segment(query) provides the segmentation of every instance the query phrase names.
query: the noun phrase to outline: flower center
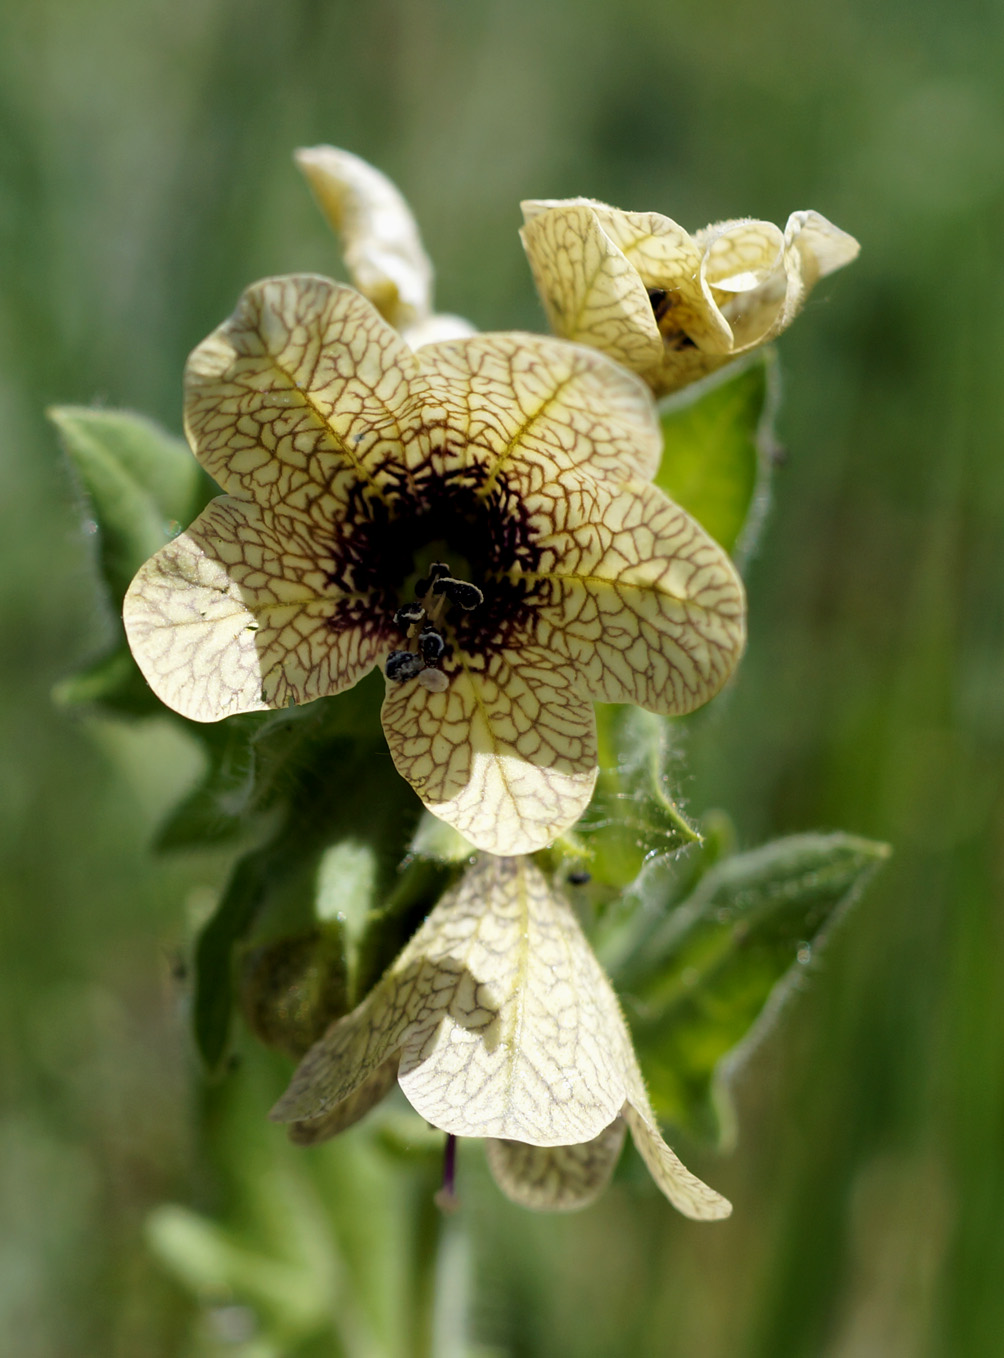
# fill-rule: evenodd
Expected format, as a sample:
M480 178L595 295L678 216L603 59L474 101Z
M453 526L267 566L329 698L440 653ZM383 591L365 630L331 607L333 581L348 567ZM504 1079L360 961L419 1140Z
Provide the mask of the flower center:
M437 561L432 564L427 575L416 581L414 601L403 604L394 614L394 623L406 638L409 648L392 651L387 660L385 670L388 679L400 682L414 678L431 691L444 691L448 684L448 678L438 666L448 651L448 644L442 628L447 611L453 608L470 613L484 602L483 591L475 585L455 577L448 563Z
M673 313L679 299L674 291L660 287L652 287L647 289L650 302L659 329L668 347L674 349L696 347L694 342L681 328Z
M501 475L486 489L490 471L478 464L454 469L421 469L386 500L375 500L356 489L344 519L329 539L327 579L342 595L327 622L332 631L359 626L389 645L385 673L394 682L416 679L433 691L445 690L460 655L466 666L483 669L493 649L518 643L531 630L541 553L526 508Z

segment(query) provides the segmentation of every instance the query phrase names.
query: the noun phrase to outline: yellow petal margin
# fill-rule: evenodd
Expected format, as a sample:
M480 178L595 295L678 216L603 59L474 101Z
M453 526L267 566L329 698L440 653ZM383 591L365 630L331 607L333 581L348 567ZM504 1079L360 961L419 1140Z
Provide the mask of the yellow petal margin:
M489 655L482 671L458 665L445 692L432 692L418 684L389 684L381 715L385 734L397 770L410 782L430 811L462 833L475 847L494 854L528 853L548 845L583 813L590 800L597 776L595 724L591 702L580 693L575 674L544 651L528 648L524 651L500 650Z
M354 626L332 624L340 598L319 566L314 541L300 521L269 515L253 504L224 497L214 500L190 528L159 551L139 570L124 599L123 618L130 649L151 688L170 708L195 721L212 722L233 714L305 702L347 689L372 668L386 643Z

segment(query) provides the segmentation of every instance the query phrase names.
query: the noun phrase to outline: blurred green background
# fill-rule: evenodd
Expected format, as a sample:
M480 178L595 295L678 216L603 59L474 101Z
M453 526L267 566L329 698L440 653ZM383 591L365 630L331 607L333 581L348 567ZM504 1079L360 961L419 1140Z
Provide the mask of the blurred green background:
M738 682L693 733L685 792L691 811L728 807L745 847L792 830L837 827L892 842L897 852L814 968L808 985L739 1081L739 1147L724 1159L692 1149L689 1160L736 1204L728 1224L704 1227L683 1221L628 1168L599 1205L572 1219L530 1217L494 1194L470 1153L474 1336L483 1354L735 1358L903 1358L1001 1353L1004 1298L1004 493L1004 280L999 257L1004 204L1004 9L993 3L683 4L646 0L90 0L9 0L0 17L0 420L2 424L2 940L0 944L0 1337L19 1358L256 1353L238 1314L217 1309L213 1325L145 1245L144 1221L164 1201L224 1211L235 1177L299 1173L279 1130L259 1123L284 1077L234 1073L241 1103L227 1107L241 1164L220 1164L186 1031L183 947L224 879L223 855L154 860L146 849L158 819L195 772L192 752L165 728L71 719L51 706L52 685L99 650L109 633L92 585L91 541L43 409L55 401L131 406L180 427L180 374L187 351L227 315L244 284L270 272L338 270L338 252L289 156L294 146L326 141L355 150L392 175L413 205L438 270L438 303L486 328L543 327L517 235L519 198L587 194L628 208L661 210L690 228L744 213L783 222L791 209L814 207L862 240L861 261L823 284L780 347L785 391L779 432L790 455L776 478L773 516L749 575L752 642ZM393 1218L396 1169L347 1171L366 1146L352 1142L325 1170L360 1222Z

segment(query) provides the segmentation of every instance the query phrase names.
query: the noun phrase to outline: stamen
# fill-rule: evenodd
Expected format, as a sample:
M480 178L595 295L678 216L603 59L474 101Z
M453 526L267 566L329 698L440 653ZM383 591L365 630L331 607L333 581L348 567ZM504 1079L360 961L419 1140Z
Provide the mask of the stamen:
M475 585L448 576L435 580L432 585L432 592L437 595L443 595L450 601L466 611L471 611L483 603L484 597L483 592Z
M423 622L425 618L425 610L419 602L413 602L404 605L398 609L394 615L394 622L400 631L407 633L411 625Z
M428 665L440 660L446 648L446 644L444 636L431 626L426 626L420 633L418 639L418 647L421 657Z
M398 682L403 682L419 675L425 669L425 663L420 655L407 651L392 651L388 657L385 667L385 672L388 679Z

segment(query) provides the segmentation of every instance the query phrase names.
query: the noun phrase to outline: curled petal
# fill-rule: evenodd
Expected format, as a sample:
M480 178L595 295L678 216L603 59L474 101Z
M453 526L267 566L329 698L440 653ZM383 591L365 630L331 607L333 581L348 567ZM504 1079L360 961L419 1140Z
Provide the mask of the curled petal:
M520 234L549 323L556 334L595 347L639 374L658 366L662 355L662 339L642 277L613 239L604 231L591 204L576 203L535 214L526 202L522 205L527 220Z
M802 276L807 287L811 287L817 280L852 262L860 252L860 246L856 239L833 224L821 214L811 210L804 210L791 213L785 228L785 246L796 250L802 262Z
M262 280L245 291L232 317L195 349L188 362L185 379L185 423L189 440L203 466L225 490L238 497L313 519L319 529L343 517L356 486L381 499L401 479L406 459L402 446L413 440L425 391L412 351L364 299L351 289L311 274Z
M347 1096L319 1118L293 1122L289 1130L290 1141L302 1146L313 1146L331 1138L355 1124L386 1096L396 1081L399 1059L395 1052L379 1066Z
M357 156L328 145L299 149L294 156L330 226L340 235L344 260L354 284L393 327L402 328L424 320L431 311L433 269L421 243L419 231L405 199L388 177Z
M728 1200L704 1183L685 1167L661 1136L642 1086L640 1074L636 1074L638 1091L624 1109L624 1117L630 1129L636 1146L658 1187L682 1214L694 1220L721 1220L731 1215L732 1208Z
M317 559L317 546L298 521L272 516L246 502L221 496L182 534L145 563L129 587L122 614L132 653L152 689L170 708L195 721L215 721L235 713L283 707L290 702L305 702L349 688L371 669L385 643L378 634L355 623L352 602L331 586Z
M584 689L597 701L630 702L659 713L680 714L694 710L717 692L738 662L745 643L745 600L742 582L727 555L690 516L654 486L633 483L613 495L602 488L592 490L592 510L564 530L540 535L544 556L538 581L537 640L568 660Z
M543 652L529 648L525 651L497 651L489 657L483 670L460 662L444 691L433 692L414 681L390 682L381 714L384 730L397 770L408 779L430 811L460 831L477 848L496 854L530 853L549 844L582 814L589 802L597 774L594 718L591 703L581 696L573 672Z
M425 414L428 423L444 422L448 430L446 454L453 464L478 462L488 472L485 495L500 475L527 493L553 482L569 469L578 468L596 479L618 484L629 477L651 479L658 467L662 449L661 435L648 390L639 380L598 353L549 338L523 334L490 334L451 344L436 344L421 348L417 357L435 395Z
M609 1182L623 1146L626 1129L623 1119L618 1118L590 1141L572 1145L541 1147L510 1140L489 1139L486 1143L488 1165L497 1184L512 1201L531 1210L569 1211L587 1207L601 1194Z
M595 346L639 373L659 396L715 370L731 358L778 335L798 313L809 290L819 278L855 258L858 243L813 211L793 212L783 233L772 223L744 219L716 224L692 236L670 219L654 213L627 213L600 203L580 199L525 202L523 241L550 321L557 334Z

